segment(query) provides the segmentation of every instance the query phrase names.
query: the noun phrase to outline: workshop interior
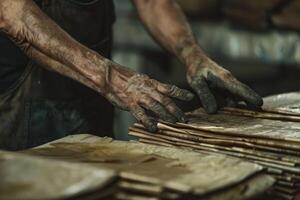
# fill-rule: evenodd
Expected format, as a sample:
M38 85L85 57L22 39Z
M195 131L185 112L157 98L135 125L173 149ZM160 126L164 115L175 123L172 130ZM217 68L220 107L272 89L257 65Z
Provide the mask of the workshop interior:
M33 36L36 30L42 32L37 42L29 37L21 38L22 32L10 35L10 29L0 28L0 51L11 51L3 46L13 44L21 51L32 48L40 53L24 51L24 55L38 64L28 64L19 79L0 93L0 129L0 200L81 199L96 200L100 199L135 200L197 200L300 200L300 1L295 0L132 0L4 0L0 6L0 22L5 13L1 7L11 8L19 2L34 2L35 6L31 7L37 17L41 11L40 21L30 16ZM203 70L201 77L205 77L208 87L221 89L219 94L212 93L218 103L227 101L227 94L239 96L234 104L219 103L217 112L209 113L204 103L212 100L206 95L201 95L189 80L195 77L187 75L186 63L194 61L181 59L172 51L181 44L175 31L186 31L180 26L183 21L187 22L197 43L206 57L232 74L236 84L229 86L212 72ZM149 109L151 102L141 107L144 111L132 113L131 104L123 106L131 96L126 96L133 87L133 95L138 94L143 85L137 82L144 78L143 73L150 79L179 89L167 98L173 100L165 107L175 104L185 113L186 120L167 121L156 112L164 115L165 109L156 111ZM73 28L67 23L72 20L84 34L74 38L80 40L86 35L91 41L96 34L88 34L90 30L78 25L89 15L79 10L88 8L96 13L99 8L102 15L92 14L94 21L100 21L113 10L111 47L111 55L90 47L93 51L86 50L83 44L68 42L69 37L63 34L72 34ZM105 59L110 57L115 65L129 68L127 74L138 72L118 87L132 83L134 87L127 86L123 96L113 96L116 88L103 92L93 80L114 80L118 72L112 71L105 75L95 70L90 72L87 64L82 69L80 63L89 64L93 67L94 52L100 54L99 67L109 62ZM96 101L77 103L64 89L78 87L60 79L64 76L68 76L79 85L84 84L87 88L75 90L83 97L89 96L90 92L80 92L87 89L111 102L99 107ZM44 20L52 20L65 30L48 36L46 29L52 25L38 26ZM101 134L95 134L88 121L77 116L74 110L78 105L80 112L99 127L104 127ZM8 61L0 55L0 84L4 84L11 71L1 72L1 64ZM70 99L51 111L58 93L61 99ZM105 133L109 128L105 117L113 118L112 134ZM185 94L188 101L173 98L177 93ZM146 123L155 118L155 132ZM52 16L51 4L61 7ZM167 12L158 16L155 6L167 7L158 11ZM261 97L264 105L251 105ZM245 90L250 92L246 94L238 90L240 82ZM29 142L40 136L45 136L47 140L42 139L36 142ZM80 130L62 133L56 130L68 131L72 128ZM17 136L21 149L12 139ZM7 38L15 43L7 43L1 37ZM73 50L77 54L73 57L67 54ZM140 100L147 97L141 95L133 98ZM38 100L29 102L27 95ZM150 118L139 118L141 112ZM49 98L45 105L40 99ZM54 76L45 75L49 69ZM97 112L102 112L102 117L97 118ZM76 21L67 17L72 16L77 16ZM83 60L76 60L81 58L79 52L83 52ZM52 61L45 59L44 55L51 57ZM11 88L17 92L10 96ZM106 29L106 24L98 27ZM191 92L195 97L189 98ZM34 134L26 134L33 130ZM177 15L178 9L182 15ZM170 17L170 21L163 19ZM21 56L17 55L12 60Z

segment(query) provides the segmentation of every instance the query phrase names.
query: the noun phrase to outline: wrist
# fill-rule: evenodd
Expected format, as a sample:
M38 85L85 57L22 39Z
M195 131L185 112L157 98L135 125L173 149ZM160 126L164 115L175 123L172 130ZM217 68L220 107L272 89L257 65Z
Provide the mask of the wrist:
M111 60L106 71L105 80L106 87L106 91L112 91L119 90L123 85L129 81L131 77L133 77L136 73L134 71L120 65L112 62Z
M208 64L210 61L210 59L197 44L193 46L188 47L182 51L182 58L183 62L186 67L187 71L190 71L195 69L193 68L205 67L207 62Z
M209 59L204 52L200 47L195 40L196 39L187 39L181 42L180 43L180 48L178 48L178 56L181 61L187 68L187 70L195 65L200 65L203 63L207 62Z

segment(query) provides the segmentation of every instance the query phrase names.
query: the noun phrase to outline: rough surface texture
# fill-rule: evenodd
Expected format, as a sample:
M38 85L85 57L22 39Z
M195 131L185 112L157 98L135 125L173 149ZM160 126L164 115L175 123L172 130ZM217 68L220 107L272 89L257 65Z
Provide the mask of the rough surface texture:
M27 156L20 154L0 151L0 173L1 177L0 182L0 199L57 199L68 198L89 192L90 192L96 189L100 191L102 189L113 182L117 178L117 174L113 170L98 167L98 168L91 167L78 164L70 164L66 162L49 160Z
M291 92L293 93L288 93L277 95L271 96L264 99L265 103L263 107L264 110L277 113L287 114L292 115L296 115L300 116L300 92Z
M229 200L233 196L237 199L244 199L255 195L264 191L274 183L272 178L265 178L260 174L262 167L258 165L245 162L235 158L231 158L227 156L201 152L196 152L174 148L162 147L134 142L130 142L114 141L109 138L100 138L88 135L78 135L66 137L62 139L31 150L25 151L26 154L36 155L50 158L87 163L97 167L103 167L116 170L124 181L121 183L121 187L126 189L124 193L118 193L119 197L133 196L133 192L128 194L128 190L139 191L153 195L158 193L168 197L178 194L179 196L186 195L196 196L199 198L210 198L214 199L217 195L227 194Z
M144 129L141 125L136 124L130 130L130 134L138 137L142 143L154 144L164 146L174 146L192 149L198 152L212 152L244 159L260 164L265 167L269 174L273 175L276 180L276 184L272 189L272 195L286 199L296 199L300 192L300 152L299 154L300 146L299 112L297 112L297 106L288 107L290 105L299 105L299 93L289 93L266 98L266 103L264 106L264 111L254 111L231 108L226 108L215 115L209 115L204 112L202 108L188 114L188 124L172 124L163 122L159 123L159 130L158 134L151 134ZM278 111L277 108L283 108Z

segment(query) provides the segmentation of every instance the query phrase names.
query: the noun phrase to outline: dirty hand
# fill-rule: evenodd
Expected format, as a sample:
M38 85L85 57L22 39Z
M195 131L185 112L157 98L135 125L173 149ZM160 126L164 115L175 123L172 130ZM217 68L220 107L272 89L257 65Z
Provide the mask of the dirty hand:
M261 107L263 103L262 98L255 92L247 86L239 81L228 71L217 64L213 61L208 58L202 56L193 56L195 57L189 61L191 61L188 67L187 75L187 79L190 85L197 94L201 101L203 106L207 113L215 113L217 110L219 105L218 105L215 94L219 93L223 95L222 97L225 102L226 106L234 106L236 101L237 100L241 100L247 103L248 106L255 107Z
M107 97L113 104L122 109L130 111L136 119L146 127L149 131L153 132L157 131L156 121L147 114L145 110L152 112L157 118L173 123L178 122L184 122L186 121L184 113L178 108L171 98L176 98L181 100L188 101L192 99L194 95L190 92L172 85L164 84L152 79L145 75L137 73L121 66L112 66L109 77L107 78L108 92Z

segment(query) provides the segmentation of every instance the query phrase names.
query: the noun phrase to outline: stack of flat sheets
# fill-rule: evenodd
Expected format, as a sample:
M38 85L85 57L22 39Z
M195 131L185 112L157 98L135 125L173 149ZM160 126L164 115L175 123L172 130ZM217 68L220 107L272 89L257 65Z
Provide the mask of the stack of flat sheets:
M209 115L204 112L202 108L187 114L189 120L187 124L171 124L163 122L158 123L159 132L155 134L147 132L142 125L136 124L130 128L130 135L137 136L140 142L165 146L171 146L182 147L192 149L198 152L213 152L249 160L266 168L267 172L276 179L276 183L272 188L271 194L281 198L291 200L296 199L300 199L300 103L300 97L299 93L292 94L280 95L265 99L265 103L264 111L258 112L246 110L230 108L226 108L215 115Z
M206 199L213 200L218 199L227 200L250 199L263 193L274 184L274 179L270 176L262 173L263 167L256 164L229 157L225 155L219 155L211 153L201 152L196 152L183 149L144 144L137 142L129 142L115 141L110 138L101 138L89 135L73 135L37 148L21 152L31 156L40 156L47 158L58 160L62 160L73 163L83 163L89 167L113 170L117 175L117 180L113 181L118 188L114 188L114 196L107 199L145 200L166 199ZM13 176L18 179L18 173ZM100 187L99 191L104 191ZM47 187L51 187L50 183Z
M113 170L102 168L97 168L86 166L79 164L71 164L66 162L43 159L11 152L0 151L0 199L5 200L26 200L59 199L111 199L114 195L115 189L116 187L117 175Z

